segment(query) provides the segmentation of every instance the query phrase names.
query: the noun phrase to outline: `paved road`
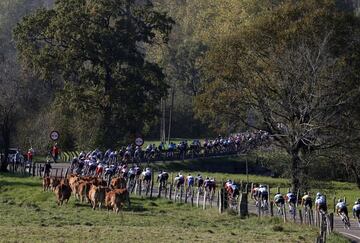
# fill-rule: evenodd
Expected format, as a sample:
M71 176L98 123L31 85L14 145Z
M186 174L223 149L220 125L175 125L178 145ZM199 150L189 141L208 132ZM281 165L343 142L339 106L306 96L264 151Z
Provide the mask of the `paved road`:
M358 242L360 243L360 228L357 223L353 218L350 218L351 225L351 229L349 230L345 229L344 226L343 221L342 223L341 218L335 215L334 220L334 230L349 238L352 242ZM69 165L68 163L59 163L57 164L52 164L52 175L56 175L55 174L56 169L58 169L58 175L60 175L60 172L62 168L64 174ZM257 210L253 202L253 201L250 200L249 205L249 212L252 213L256 214ZM154 186L153 195L158 195L157 186ZM204 200L200 200L200 203L202 207L203 201ZM216 199L213 204L213 206L216 206ZM350 211L350 215L352 216L352 214ZM194 202L195 204L195 200L194 198ZM187 201L190 202L190 200Z

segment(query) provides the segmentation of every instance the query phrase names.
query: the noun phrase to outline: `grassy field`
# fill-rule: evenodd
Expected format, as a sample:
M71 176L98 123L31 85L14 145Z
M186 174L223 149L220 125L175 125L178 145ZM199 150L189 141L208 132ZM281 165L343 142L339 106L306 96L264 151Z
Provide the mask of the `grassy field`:
M160 162L151 165L155 171L160 169L165 170L171 173L171 178L175 177L176 173L181 172L185 175L190 174L195 175L200 174L204 177L212 177L216 179L216 181L220 183L230 179L238 183L242 181L246 183L247 181L257 183L268 185L270 186L272 194L277 191L278 186L282 194L287 193L289 187L291 186L290 179L284 178L274 178L267 176L262 176L254 174L257 170L253 169L256 165L252 162L249 162L249 173L248 178L245 172L245 162L244 158L233 157L235 158L228 157L230 158L221 158L201 160L190 160L170 162ZM360 191L355 183L330 181L316 181L314 180L310 182L312 188L310 192L314 197L317 192L320 192L326 195L328 199L329 208L333 209L333 198L336 197L337 199L345 197L348 204L352 207L354 202L360 197ZM236 173L230 173L231 171Z
M302 227L290 223L285 225L275 218L265 218L260 220L254 217L244 220L232 215L227 214L219 215L214 208L205 211L186 205L178 204L165 200L152 200L140 198L132 198L132 208L126 210L118 215L101 210L92 211L88 205L78 203L72 198L67 206L57 207L53 193L49 192L42 192L40 187L41 181L37 178L25 178L8 176L0 173L0 242L7 242L150 242L188 242L192 241L205 242L313 242L318 230L307 227ZM337 235L333 235L328 242L348 242Z

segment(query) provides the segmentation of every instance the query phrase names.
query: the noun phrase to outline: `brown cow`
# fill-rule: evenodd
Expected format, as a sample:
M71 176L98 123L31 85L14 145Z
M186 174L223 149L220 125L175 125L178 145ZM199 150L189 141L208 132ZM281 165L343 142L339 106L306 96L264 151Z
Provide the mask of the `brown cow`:
M128 207L130 207L130 201L129 194L127 190L128 189L115 189L117 190L109 191L106 195L105 204L108 210L111 208L117 213L119 213L120 210L126 202L128 203Z
M80 181L78 187L78 194L81 202L85 201L84 200L84 196L87 200L87 202L91 201L89 199L89 194L90 188L92 184L88 182L84 181Z
M45 191L49 191L50 189L50 184L51 186L50 182L51 183L50 177L44 177L43 180L43 190Z
M99 205L99 208L100 210L103 202L104 204L106 192L107 188L102 186L98 186L92 185L90 190L89 193L89 197L93 208L95 211L96 206Z
M56 187L60 184L60 179L56 177L51 177L50 180L50 184L52 191L55 191Z
M126 180L122 177L111 178L111 182L110 184L112 189L122 189L126 188Z
M55 190L55 194L57 199L57 203L59 206L63 204L64 201L68 202L71 195L71 189L69 185L61 183L61 184L58 185Z
M69 179L68 177L69 184L71 188L75 198L77 198L77 183L80 179L79 177L75 175L76 176L70 175Z

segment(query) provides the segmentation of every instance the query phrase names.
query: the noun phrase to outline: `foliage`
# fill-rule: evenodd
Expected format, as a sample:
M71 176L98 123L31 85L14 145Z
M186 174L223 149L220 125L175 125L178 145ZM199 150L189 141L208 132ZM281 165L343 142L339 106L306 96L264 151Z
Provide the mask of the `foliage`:
M161 70L156 64L146 61L142 46L146 44L153 45L157 33L161 33L164 41L171 28L172 20L164 14L154 10L151 2L142 4L131 1L103 1L99 0L87 1L68 1L57 1L53 9L49 10L42 9L31 15L24 18L14 31L21 59L28 68L32 69L42 78L49 81L59 79L64 81L63 92L60 100L63 107L68 107L74 112L84 112L94 114L101 120L97 132L96 144L103 147L110 147L130 134L140 133L144 122L152 118L157 112L156 107L161 97L166 94L166 87Z
M292 158L291 163L292 183L295 189L301 186L306 187L308 156L312 151L335 146L340 142L337 135L348 123L348 114L355 110L359 94L355 91L358 87L357 80L359 49L359 20L352 13L339 11L334 1L320 1L308 0L298 2L286 1L270 11L264 11L262 15L249 16L250 21L241 25L238 31L222 37L221 41L214 43L205 59L206 73L209 81L204 86L203 93L197 97L197 114L204 120L210 121L214 127L231 127L238 128L243 124L268 131L278 146L286 151ZM255 116L256 122L251 124L248 120L249 112Z

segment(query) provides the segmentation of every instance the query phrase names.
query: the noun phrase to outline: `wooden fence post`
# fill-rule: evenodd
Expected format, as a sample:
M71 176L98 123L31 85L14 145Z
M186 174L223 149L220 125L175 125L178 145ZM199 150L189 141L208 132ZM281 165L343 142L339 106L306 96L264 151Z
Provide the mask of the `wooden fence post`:
M309 221L310 225L314 225L315 224L314 221L314 217L313 210L309 210Z
M158 190L158 196L156 197L161 198L162 184L163 183L159 183ZM152 188L154 184L153 183L152 181ZM152 192L151 195L152 197ZM166 195L165 196L166 198Z
M200 190L198 189L197 193L196 206L197 207L199 207L200 194Z
M333 202L333 213L337 212L336 211L336 198L334 195Z
M325 227L326 227L324 223L323 217L325 216L321 215L320 222L320 232L321 238L323 242L326 242L326 232Z
M207 196L207 192L205 189L204 193L203 206L203 210L207 209L206 208L206 202Z
M329 216L330 230L330 232L333 232L334 226L334 213L330 213Z
M34 177L35 175L37 164L34 163L33 166L32 176Z
M178 189L176 186L175 189L174 200L176 203L178 194Z
M245 218L245 217L249 216L248 209L248 193L241 193L240 195L238 207L238 214L241 218Z
M153 193L154 181L152 178L151 182L150 191L150 199L152 199ZM161 194L161 187L160 185L159 191L159 195L158 195L160 198Z
M194 189L192 189L191 196L191 205L193 208L194 204Z
M219 203L219 206L218 204L219 208L219 213L221 214L223 211L223 207L224 209L223 205L224 201L223 197L224 195L222 191L225 189L221 188L218 192L219 196L219 201L218 199Z
M272 200L270 203L270 214L272 218L274 215L274 211L273 213L274 204Z
M138 191L139 195L140 197L142 193L142 180L139 180L139 193Z
M169 187L169 200L172 200L172 196L173 184L171 183Z
M168 185L165 184L165 188L164 195L165 193L165 198L168 198Z
M181 186L180 189L180 203L184 202L183 201L183 198L184 186Z
M283 207L283 218L285 224L287 222L287 218L285 204Z
M185 198L184 202L186 205L188 198L188 193L189 189L187 186L185 189Z
M134 189L133 189L136 196L138 193L138 182L136 179L135 182ZM111 183L108 183L108 187L110 184ZM109 182L110 180L110 175L109 177Z
M302 211L303 210L299 209L299 213L300 223L303 224L303 218ZM294 208L294 210L295 210L295 209Z
M319 212L316 211L315 215L315 219L316 223L315 225L318 227L322 226L321 225L320 220L320 216Z

